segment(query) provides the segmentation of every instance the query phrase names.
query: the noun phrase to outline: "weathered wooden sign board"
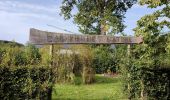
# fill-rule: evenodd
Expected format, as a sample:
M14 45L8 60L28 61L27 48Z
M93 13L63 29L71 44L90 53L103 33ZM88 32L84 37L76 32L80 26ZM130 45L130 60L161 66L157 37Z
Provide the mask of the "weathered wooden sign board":
M35 29L31 28L33 29L30 29L30 36L29 41L33 44L40 44L38 45L45 44L138 44L143 42L142 37L120 37L116 36L100 35L86 35L72 34L56 33L52 32L48 32Z

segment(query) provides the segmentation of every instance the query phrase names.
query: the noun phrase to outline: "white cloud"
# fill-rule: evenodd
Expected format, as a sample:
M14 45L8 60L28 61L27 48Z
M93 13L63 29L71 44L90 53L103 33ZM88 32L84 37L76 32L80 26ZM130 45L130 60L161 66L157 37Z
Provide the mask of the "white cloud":
M6 0L7 1L2 0L4 1L0 1L0 28L1 26L0 33L0 40L16 40L16 41L21 43L25 43L28 41L29 35L29 29L32 28L36 28L44 30L61 32L65 32L48 26L46 25L49 24L55 25L62 28L67 29L78 31L75 25L70 21L64 21L63 17L62 17L58 15L59 11L59 6L56 5L56 7L53 5L49 6L45 6L36 4L32 4L21 2Z
M5 14L7 14L11 16L16 16L28 19L31 18L39 19L48 20L57 20L57 19L61 20L61 17L59 15L59 8L57 11L57 9L54 5L52 6L46 6L31 4L15 1L12 1L6 0L8 1L0 1L0 17L5 16Z
M22 2L14 1L7 0L5 1L0 1L0 9L1 13L6 12L12 15L12 14L15 15L19 16L20 17L27 17L31 18L29 17L39 18L47 20L57 20L55 19L60 18L59 14L60 10L59 6L55 5L57 6L54 5L48 6L39 5L35 4L31 4Z
M57 9L57 5L45 6L34 4L25 3L16 1L10 1L6 0L8 1L0 1L0 6L1 10L28 10L32 12L42 12L55 13L59 13L60 11L59 6Z

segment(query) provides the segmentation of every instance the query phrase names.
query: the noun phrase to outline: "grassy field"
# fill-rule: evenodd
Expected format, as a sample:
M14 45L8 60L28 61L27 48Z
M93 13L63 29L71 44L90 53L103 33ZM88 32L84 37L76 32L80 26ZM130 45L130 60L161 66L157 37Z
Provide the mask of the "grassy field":
M126 100L126 97L123 93L122 88L122 84L120 80L120 77L110 78L98 75L96 77L96 82L94 84L88 85L79 85L61 84L57 84L54 89L53 96L53 100Z

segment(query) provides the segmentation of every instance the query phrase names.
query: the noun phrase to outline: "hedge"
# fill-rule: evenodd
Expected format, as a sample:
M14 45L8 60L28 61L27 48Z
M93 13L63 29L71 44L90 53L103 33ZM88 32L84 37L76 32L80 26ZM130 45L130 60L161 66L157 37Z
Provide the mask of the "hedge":
M142 77L144 84L145 89L144 87L145 94L147 97L147 99L152 100L170 100L170 68L162 68L156 69L142 68L141 71Z
M131 72L130 73L130 77L128 79L128 84L130 85L129 92L129 99L137 99L141 98L143 100L170 100L170 68L159 68L155 69L147 68L139 68L133 67Z
M16 67L0 66L0 96L1 100L16 100L33 99L40 99L47 100L51 99L51 92L50 94L52 87L52 74L51 69L50 67L38 66L22 66Z

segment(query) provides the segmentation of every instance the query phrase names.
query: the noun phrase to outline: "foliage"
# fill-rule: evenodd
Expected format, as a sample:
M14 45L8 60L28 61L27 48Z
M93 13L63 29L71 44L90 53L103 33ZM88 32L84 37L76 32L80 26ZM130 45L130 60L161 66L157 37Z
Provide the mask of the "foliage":
M82 75L83 83L86 84L93 83L95 80L95 73L93 63L93 58L94 60L93 56L94 57L92 50L92 48L91 47L87 45L82 45L84 46L76 46L79 47L74 50L78 50L79 54L80 53L79 57L80 55L80 60L82 64L83 68Z
M128 67L124 70L125 74L124 72L125 77L127 77L126 84L127 82L126 87L127 91L129 94L129 99L135 98L148 99L154 99L158 100L163 99L169 99L170 95L169 90L169 86L170 82L168 76L169 78L169 71L165 71L164 69L169 70L170 66L169 60L170 62L169 43L169 34L170 24L169 19L170 17L168 11L169 13L169 4L170 2L167 0L140 0L140 4L145 5L146 3L148 7L153 8L160 6L161 9L156 11L152 14L146 15L140 19L137 23L137 27L133 30L135 30L135 35L139 37L139 35L143 37L143 43L139 45L135 45L132 49L132 55L130 55L131 59L127 60L128 61L124 60L124 66Z
M72 82L70 83L74 82L74 80L75 76L73 72L76 70L74 69L76 66L80 68L82 67L78 65L76 65L79 61L80 60L75 61L76 58L77 60L77 55L75 53L68 49L62 49L62 46L60 45L53 45L53 52L52 59L53 67L57 68L56 69L56 82L60 83L59 82L65 83ZM49 52L49 47L47 46L44 48L40 48L43 49L48 49Z
M93 51L94 51L94 58L93 63L97 74L98 73L105 73L109 70L113 72L116 72L116 62L117 64L116 53L115 55L116 51L116 48L111 48L111 46L109 45L101 45L96 47L95 47Z
M145 68L141 69L142 70L141 74L143 74L142 77L143 77L144 89L148 99L166 100L170 99L170 90L169 92L170 84L170 69L164 68L156 70L158 69L143 69Z
M0 40L0 46L4 46L2 47L7 46L12 46L23 47L25 45L15 42L16 41L12 41Z
M93 61L93 54L90 47L83 45L70 45L70 47L69 48L65 48L61 45L53 45L53 55L52 59L53 67L55 68L56 76L56 82L60 83L69 83L78 84L82 83L87 84L92 83L94 81L94 77L95 73L92 67L93 67L92 61ZM49 48L49 46L44 46L44 47L39 50L41 51L50 51ZM81 77L81 81L79 83L80 78L78 79L75 77ZM47 58L48 58L48 53L47 56L46 54Z
M159 6L166 5L167 7L170 2L169 0L139 0L139 3L142 5L146 5L150 8L155 8Z
M50 76L51 71L50 67L30 66L20 66L16 67L12 66L11 67L5 66L0 66L0 87L0 98L3 100L8 100L29 99L43 99L48 98L48 94L47 96L48 91L52 84L50 80L51 80L51 74Z
M34 45L28 44L28 46L26 46L25 50L25 54L27 62L27 63L32 65L33 64L41 63L40 62L40 60L41 56L39 52L38 47L37 49Z
M1 58L0 63L1 61L0 65L7 66L13 66L26 65L30 64L31 65L40 63L39 62L41 57L38 50L35 46L31 45L29 45L24 48L19 47L14 45L14 46L9 45L5 45L1 47L0 52L1 57L0 60Z
M11 45L5 45L1 47L1 61L0 65L8 66L13 65L18 65L22 63L22 64L26 63L24 62L24 58L21 54L23 53L20 47Z
M52 60L51 56L52 57L50 54L49 46L45 46L40 48L39 47L39 52L41 55L41 62L40 62L42 65L49 66L52 62L51 58ZM37 54L38 56L40 55L38 54ZM35 55L35 54L34 53L34 55ZM37 58L37 60L38 60L38 59Z
M63 15L65 19L69 19L72 17L74 18L74 22L77 24L78 24L80 32L84 33L85 34L106 34L106 32L114 34L122 32L125 27L123 23L123 19L126 12L137 0L63 0L61 8L61 15ZM74 12L77 11L76 13ZM73 12L75 13L72 13Z
M52 85L53 85L55 79L53 69L54 71L54 68L49 66L49 64L43 65L45 64L41 63L41 58L45 59L43 55L41 56L39 52L38 48L32 45L29 45L25 47L21 47L17 45L1 44L3 45L0 49L0 84L1 82L0 89L0 98L3 99L12 99L16 100L21 99L40 99L44 98L49 99L51 98L52 89Z
M136 35L142 35L144 39L144 43L139 47L139 45L136 49L137 52L137 49L139 54L137 54L140 58L141 59L145 59L148 65L149 66L156 67L161 66L160 64L162 59L158 59L162 56L168 51L166 51L167 45L167 40L169 32L169 27L170 23L166 19L161 21L160 18L168 18L168 15L166 15L166 10L164 10L169 8L165 7L161 10L159 10L153 13L154 14L147 15L141 18L138 22L138 27L135 29ZM142 56L139 55L144 55ZM148 52L145 52L146 51Z

